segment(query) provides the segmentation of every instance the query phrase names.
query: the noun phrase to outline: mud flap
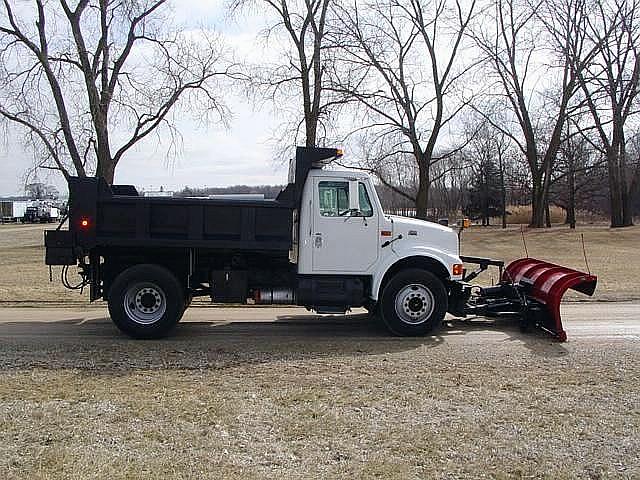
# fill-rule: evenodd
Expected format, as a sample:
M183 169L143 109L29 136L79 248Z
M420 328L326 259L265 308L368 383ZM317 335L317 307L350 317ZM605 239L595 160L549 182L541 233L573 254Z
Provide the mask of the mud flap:
M560 305L562 298L567 290L572 289L589 296L593 295L597 284L597 276L532 258L524 258L512 262L505 268L502 278L503 282L518 285L528 301L532 301L542 308L535 317L535 322L539 327L555 336L561 342L566 341L567 335L562 324L560 310Z

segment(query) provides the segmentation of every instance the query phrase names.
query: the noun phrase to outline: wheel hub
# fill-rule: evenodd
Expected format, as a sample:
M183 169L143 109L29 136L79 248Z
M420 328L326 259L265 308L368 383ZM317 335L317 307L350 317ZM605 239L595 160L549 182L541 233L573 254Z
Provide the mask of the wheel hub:
M408 306L412 313L413 312L419 312L422 310L423 306L423 302L421 298L419 297L412 297L408 302Z
M414 325L420 324L428 320L431 316L435 307L434 297L431 291L425 286L421 284L410 284L401 289L397 294L395 300L395 309L398 316L403 322Z
M147 282L133 284L127 289L124 300L124 309L129 318L135 322L141 324L151 324L160 320L166 311L166 297L163 291L158 285Z
M141 298L141 303L144 308L152 308L156 305L157 301L157 300L156 296L152 293L144 293Z

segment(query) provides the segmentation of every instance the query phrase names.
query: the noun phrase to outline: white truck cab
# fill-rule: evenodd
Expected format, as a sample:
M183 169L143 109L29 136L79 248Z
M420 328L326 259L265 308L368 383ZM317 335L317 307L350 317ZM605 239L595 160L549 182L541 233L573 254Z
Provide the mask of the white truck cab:
M364 279L367 309L378 311L392 331L412 335L427 331L442 320L448 308L449 286L463 278L463 264L458 251L458 236L453 230L435 223L385 214L370 175L359 171L329 170L321 163L317 163L303 174L304 182L293 227L294 239L290 260L297 265L297 272L300 278L308 278L317 283L325 279L345 278ZM332 311L320 306L310 306L319 312ZM300 178L291 178L290 182L300 182Z
M457 234L450 228L431 222L385 214L376 192L372 179L367 173L359 172L315 169L310 171L306 181L300 206L298 250L298 274L309 275L327 274L372 276L371 300L377 300L381 282L385 274L398 262L412 260L418 265L423 259L437 267L441 274L451 280L460 280L462 276L462 262L459 256Z

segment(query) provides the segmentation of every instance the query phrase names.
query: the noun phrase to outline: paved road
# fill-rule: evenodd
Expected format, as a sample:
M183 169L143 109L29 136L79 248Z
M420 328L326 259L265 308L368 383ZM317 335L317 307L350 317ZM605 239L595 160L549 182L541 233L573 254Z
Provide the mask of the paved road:
M188 310L175 333L176 338L203 341L214 338L217 342L225 338L236 340L242 337L251 337L253 341L265 338L314 338L337 339L352 338L360 340L390 340L386 332L372 322L362 310L346 316L319 316L311 314L302 308L267 308L261 307L211 308L196 307ZM109 319L105 308L12 308L0 308L0 343L18 342L22 344L33 342L39 344L77 342L83 338L91 342L112 341L120 335ZM634 342L640 340L640 303L591 303L570 303L562 306L563 320L571 342L588 341L592 339ZM506 338L524 339L512 322L502 320L498 322L480 319L473 321L449 321L439 336L444 342L460 342L501 341Z

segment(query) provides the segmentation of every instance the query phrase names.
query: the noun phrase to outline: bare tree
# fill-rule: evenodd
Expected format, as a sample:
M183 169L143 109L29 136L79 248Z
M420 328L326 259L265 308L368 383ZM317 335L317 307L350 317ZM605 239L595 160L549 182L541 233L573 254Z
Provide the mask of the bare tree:
M593 16L586 27L588 40L597 53L594 59L578 76L586 102L600 140L600 147L607 159L611 216L611 227L620 227L632 225L633 217L629 193L630 183L627 179L627 129L630 117L638 113L637 99L640 87L640 5L637 0L619 0L603 1L599 0Z
M264 7L274 15L272 23L265 32L266 39L283 34L290 46L283 51L279 60L274 65L263 61L251 74L251 80L254 86L264 97L272 101L280 112L290 103L296 106L293 121L293 128L286 128L287 133L293 133L291 141L284 141L290 146L297 143L300 131L304 132L304 142L306 146L312 147L324 142L330 127L328 120L333 108L338 107L342 102L331 94L327 86L330 82L330 76L333 71L332 50L328 44L331 33L328 27L333 0L231 0L231 11L239 11L253 6Z
M487 96L490 100L477 111L483 112L488 121L493 122L491 115L496 109L505 108L512 114L511 124L492 123L514 142L525 157L531 174L532 186L531 196L532 210L531 227L543 227L554 162L558 151L563 128L578 86L576 75L589 61L594 52L585 52L585 27L588 15L586 0L554 0L531 3L518 0L494 0L494 11L491 22L484 18L474 33L474 37L486 60L487 73L494 78L499 94L491 93ZM554 83L541 90L538 85L543 83L543 78L554 78ZM542 65L537 59L546 55L550 60Z
M470 177L467 181L466 186L468 197L465 209L470 215L474 215L481 219L483 225L489 225L491 217L501 215L502 225L506 229L507 211L507 194L506 173L510 143L508 138L498 130L494 128L485 120L480 115L469 116L464 128L470 137L468 144L464 150L468 160Z
M471 180L471 160L465 149L445 158L433 165L432 174L433 181L431 189L430 200L431 209L434 213L434 217L438 218L447 217L455 217L461 213L466 204L466 199L468 195L467 186Z
M635 213L640 212L640 129L636 129L631 136L628 150L629 164L631 175L631 180L629 190L630 201Z
M359 121L365 115L365 125L355 131L374 131L380 147L370 146L372 150L378 149L381 153L376 162L380 167L397 155L411 155L416 163L418 177L415 201L418 218L427 218L433 165L443 158L443 150L448 156L457 152L455 148L443 148L437 144L442 133L466 105L460 98L458 88L470 65L463 65L460 56L466 31L475 11L475 0L471 1L466 10L461 1L375 0L367 3L356 2L349 8L340 8L336 16L340 19L342 66L337 89L359 105ZM374 168L376 174L385 168Z
M552 188L552 194L553 202L566 210L566 222L572 230L576 228L577 216L577 208L584 204L586 199L596 197L603 189L603 182L604 166L601 152L592 145L593 141L588 141L586 137L570 130L568 126L562 140Z
M32 200L57 200L59 197L59 193L58 189L54 185L50 185L37 181L32 183L26 184L24 188L25 194Z
M223 59L223 50L217 36L203 33L197 38L168 30L167 0L117 1L113 0L45 1L37 0L17 6L9 0L2 0L0 16L0 116L25 128L32 142L43 154L42 167L60 170L66 177L73 175L85 176L94 171L112 184L116 166L127 152L152 133L176 135L171 113L179 105L183 105L203 119L212 114L223 122L229 113L219 97L219 79L233 74L233 66Z

